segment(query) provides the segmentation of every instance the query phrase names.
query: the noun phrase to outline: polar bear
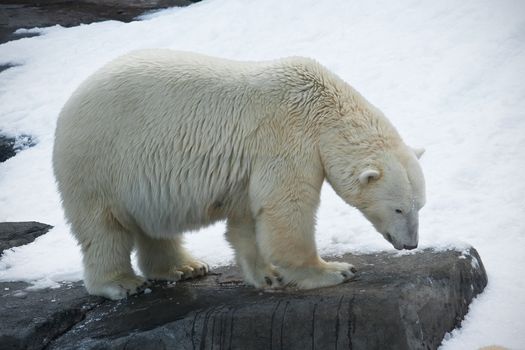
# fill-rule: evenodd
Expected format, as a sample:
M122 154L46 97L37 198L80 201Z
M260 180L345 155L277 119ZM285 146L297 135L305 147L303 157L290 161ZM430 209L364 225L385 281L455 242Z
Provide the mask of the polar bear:
M406 146L391 123L356 91L341 79L313 60L297 57L265 62L238 62L191 53L157 49L136 51L114 60L89 77L71 96L58 117L53 156L53 166L66 217L82 249L86 289L89 293L117 299L139 292L147 279L177 280L205 275L209 266L192 257L183 247L181 233L198 229L220 220L227 220L227 236L246 282L258 288L292 285L305 289L336 285L352 278L356 271L352 264L325 261L318 255L314 238L315 218L320 199L321 186L326 179L342 199L362 212L382 235L398 249L412 249L418 244L418 211L425 203L424 177L417 159L420 153ZM130 262L130 254L135 246L143 278L135 275Z

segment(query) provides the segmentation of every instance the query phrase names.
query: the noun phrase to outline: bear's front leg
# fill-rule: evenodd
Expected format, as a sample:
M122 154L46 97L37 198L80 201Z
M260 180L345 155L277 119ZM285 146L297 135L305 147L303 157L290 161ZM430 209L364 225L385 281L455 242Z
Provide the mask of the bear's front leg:
M282 287L282 279L273 265L267 262L260 253L256 242L255 223L250 214L246 214L239 217L231 217L228 219L226 236L228 240L235 252L236 264L241 268L245 282L257 288L277 288Z
M293 188L293 184L289 184L289 187L282 191L275 191L269 196L264 199L256 217L256 230L258 246L265 259L276 265L286 284L294 285L302 289L310 289L340 284L353 278L356 271L353 265L341 262L326 262L317 253L314 235L315 219L315 214L317 203L315 196L309 188Z

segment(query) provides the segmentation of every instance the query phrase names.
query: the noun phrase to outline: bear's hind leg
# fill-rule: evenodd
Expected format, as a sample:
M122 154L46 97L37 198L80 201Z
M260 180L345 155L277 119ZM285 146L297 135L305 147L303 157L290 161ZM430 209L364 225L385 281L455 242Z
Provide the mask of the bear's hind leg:
M244 279L247 283L259 288L267 287L276 288L282 286L282 280L272 264L266 262L260 253L256 241L255 224L250 215L242 218L232 218L228 219L226 237L234 250L237 264L241 269L243 273Z
M133 246L133 234L122 227L109 211L103 211L99 214L93 216L94 220L89 222L85 219L90 217L85 211L81 222L72 222L73 231L79 242L83 253L84 277L85 287L90 294L102 296L115 300L121 299L141 291L146 287L146 280L136 275L131 266L130 256Z
M188 279L206 275L209 271L209 267L206 263L199 261L192 257L183 246L183 242L182 236L177 234L173 239L156 239L141 233L136 235L136 244L138 252L138 259L139 267L146 278L153 280L160 280L177 281L183 279Z

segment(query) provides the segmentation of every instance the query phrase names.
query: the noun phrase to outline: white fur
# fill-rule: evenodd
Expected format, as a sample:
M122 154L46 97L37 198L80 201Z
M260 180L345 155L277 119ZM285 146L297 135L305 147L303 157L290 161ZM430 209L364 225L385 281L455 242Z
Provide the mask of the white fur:
M382 233L390 235L396 248L418 244L411 236L418 209L424 204L424 182L416 157L383 115L347 84L313 60L302 58L290 58L268 62L237 62L170 50L146 50L131 53L108 64L83 83L64 106L57 125L53 162L65 212L84 254L85 281L88 292L116 299L137 291L144 280L134 275L130 262L130 252L136 245L141 270L146 278L175 280L207 273L207 266L193 259L182 247L179 233L200 228L222 219L228 219L227 237L236 252L236 257L247 282L257 287L294 284L301 288L313 288L338 284L351 278L355 271L351 264L326 262L317 255L314 237L315 218L322 183L326 178L342 198L362 211ZM365 169L375 169L377 174L364 184L358 178ZM398 206L407 212L400 215L391 214Z

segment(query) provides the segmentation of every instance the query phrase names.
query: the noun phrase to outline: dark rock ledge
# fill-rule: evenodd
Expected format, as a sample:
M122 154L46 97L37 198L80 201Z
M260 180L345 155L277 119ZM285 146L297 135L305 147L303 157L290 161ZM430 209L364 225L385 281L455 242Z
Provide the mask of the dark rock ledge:
M339 286L309 291L290 290L271 292L262 292L246 286L242 283L237 269L232 267L218 269L206 278L173 284L158 283L151 287L151 292L116 302L87 295L79 283L64 285L60 288L35 291L25 290L26 284L18 282L0 283L0 349L270 349L437 349L445 333L459 326L473 298L483 290L487 283L486 273L476 250L472 248L465 252L449 251L437 252L429 250L409 255L399 256L387 253L364 255L345 255L341 260L353 262L359 270L356 280Z
M48 0L42 1L20 0L5 0L0 2L0 44L12 40L37 35L33 33L13 34L18 29L23 28L44 27L58 24L66 27L106 20L116 20L130 22L140 15L146 12L177 6L187 6L199 0Z
M34 139L31 136L23 134L15 137L10 137L2 134L2 132L0 129L0 163L14 156L19 152L27 148L34 146L36 143Z
M0 222L0 257L4 250L33 242L38 237L48 232L53 227L49 225L37 222Z

